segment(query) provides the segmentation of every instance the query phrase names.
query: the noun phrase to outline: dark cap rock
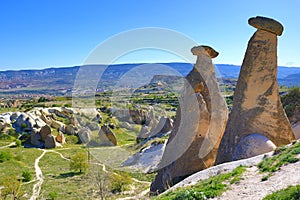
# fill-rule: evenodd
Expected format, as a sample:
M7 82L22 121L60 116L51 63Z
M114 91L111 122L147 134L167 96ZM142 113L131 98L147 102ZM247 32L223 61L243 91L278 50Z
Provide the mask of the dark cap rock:
M248 21L249 25L250 25L258 29L264 30L275 34L279 36L282 35L283 29L284 29L281 23L273 19L259 16L251 18Z
M191 49L191 51L193 54L194 55L207 54L212 58L214 58L218 56L220 54L211 47L203 45L200 46L196 46Z

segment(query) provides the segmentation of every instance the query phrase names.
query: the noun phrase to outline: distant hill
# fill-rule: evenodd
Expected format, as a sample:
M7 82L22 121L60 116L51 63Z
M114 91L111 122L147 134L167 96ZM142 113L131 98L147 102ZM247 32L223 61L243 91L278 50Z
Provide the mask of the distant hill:
M80 66L73 66L75 67L52 68L38 70L0 71L0 86L1 94L12 94L33 93L61 95L72 90L76 76ZM101 80L98 85L98 89L109 89L115 85L121 77L122 77L128 72L132 72L133 69L142 65L147 65L148 70L155 69L163 68L162 65L166 67L178 72L177 75L185 76L191 70L193 65L188 63L159 63L155 64L124 64L112 65L107 68L102 76ZM296 85L300 86L300 68L284 67L280 66L278 69L278 78L281 85L291 86ZM221 78L228 79L228 78L237 79L240 71L240 66L224 64L216 64L217 76ZM151 80L154 75L159 75L164 72L158 69L156 74L154 70L151 73L145 72L141 78L147 80ZM137 81L133 72L132 81ZM87 66L83 66L83 68Z

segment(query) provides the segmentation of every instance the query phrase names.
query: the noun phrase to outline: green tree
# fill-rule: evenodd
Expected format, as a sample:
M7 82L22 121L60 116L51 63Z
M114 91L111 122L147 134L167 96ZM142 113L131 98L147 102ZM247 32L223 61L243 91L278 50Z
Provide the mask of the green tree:
M71 157L70 162L70 169L75 171L79 171L81 173L86 172L86 170L87 170L89 166L87 154L82 152L78 153L75 154L75 155Z

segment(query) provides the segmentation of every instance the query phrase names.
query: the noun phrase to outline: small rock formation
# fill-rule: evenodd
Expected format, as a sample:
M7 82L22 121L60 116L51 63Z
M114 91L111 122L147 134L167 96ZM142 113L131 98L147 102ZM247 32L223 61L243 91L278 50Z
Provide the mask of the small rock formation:
M276 145L266 137L260 134L251 134L241 138L241 139L237 145L233 154L233 160L244 159L256 156L264 153L273 151L276 149Z
M65 144L65 136L64 135L60 130L56 138L56 141L62 144Z
M147 114L144 110L140 109L136 109L132 110L130 108L129 113L131 118L134 123L143 125L144 124L146 123L147 118Z
M122 128L124 128L130 130L134 127L130 126L132 125L127 122L121 122L123 123L119 126Z
M30 133L31 133L33 128L36 123L35 123L34 119L30 118L30 116L25 113L22 113L18 115L15 121L12 126L13 126L18 133L22 134L23 132Z
M227 119L227 106L225 100L220 94L214 68L211 58L217 57L218 53L210 47L206 46L198 46L191 49L193 55L197 55L197 61L192 70L187 76L184 85L184 89L180 104L177 110L174 126L165 149L158 173L151 185L150 190L152 195L160 193L184 178L194 173L214 165L218 147L226 125Z
M45 125L45 126L41 128L40 133L42 142L43 141L45 141L47 136L52 134L52 131L49 125Z
M55 129L62 129L65 125L65 124L59 121L57 121L53 119L52 121L51 119L51 127Z
M90 129L86 127L84 127L80 129L78 133L78 135L82 143L89 143L91 141L92 133Z
M5 130L7 126L7 124L4 118L0 117L0 132L5 132Z
M153 128L149 131L145 132L145 130L142 130L140 134L137 138L137 140L140 140L150 138L156 137L158 135L164 134L172 130L173 128L173 120L167 117L161 117L160 120L156 126L152 127ZM142 129L144 127L143 125Z
M40 148L43 147L43 144L41 140L41 135L38 133L32 133L30 137L30 143L35 146Z
M75 127L74 126L70 124L71 125L67 125L65 128L65 134L70 135L74 135L75 133Z
M225 132L220 145L216 164L227 162L260 154L270 150L271 148L264 144L266 139L262 139L258 134L262 135L273 142L277 146L288 144L295 139L289 122L283 109L279 95L277 77L277 36L282 34L283 28L281 24L272 19L262 17L250 18L248 23L258 29L249 41L247 49L235 91L233 102L233 106ZM252 148L260 145L259 149ZM248 143L252 145L250 149L249 148Z
M45 145L44 143L45 148L49 149L50 148L55 148L56 147L56 143L55 138L53 135L50 134L46 136L45 141Z
M101 145L106 146L117 146L117 140L115 135L107 125L103 125L105 126L102 126L98 134L99 137L101 142Z

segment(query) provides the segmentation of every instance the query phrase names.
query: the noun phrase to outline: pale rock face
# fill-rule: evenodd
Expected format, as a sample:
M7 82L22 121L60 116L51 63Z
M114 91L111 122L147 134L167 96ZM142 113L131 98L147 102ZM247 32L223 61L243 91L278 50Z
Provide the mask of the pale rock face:
M234 95L233 104L233 108L228 121L225 132L220 145L216 164L218 164L235 160L240 156L234 154L238 152L236 148L241 146L238 141L244 141L244 138L251 134L258 133L264 136L273 142L277 146L285 145L291 142L295 139L293 132L282 106L279 94L277 78L277 39L276 34L264 30L258 29L249 41ZM246 155L241 156L245 159ZM262 147L262 152L264 147Z
M242 138L241 139L235 149L235 152L233 153L234 157L233 158L234 160L238 160L252 157L266 153L273 151L276 149L276 145L266 137L260 134L251 134L247 136Z
M131 156L125 161L122 164L122 166L127 166L132 168L133 169L142 171L145 173L150 173L156 171L160 162L166 145L161 143L159 144L152 144L151 146L144 149L142 151L135 154Z
M180 100L180 104L177 110L174 126L165 149L158 173L150 188L151 194L155 194L163 192L170 186L181 180L185 177L214 165L215 160L217 153L217 149L224 131L227 120L227 106L223 97L221 96L215 74L214 66L211 60L212 57L216 57L218 53L210 47L204 46L201 46L192 48L192 53L197 56L197 61L193 69L187 76L185 81L183 94Z
M292 126L295 137L297 140L300 139L300 122L295 123L293 126Z

